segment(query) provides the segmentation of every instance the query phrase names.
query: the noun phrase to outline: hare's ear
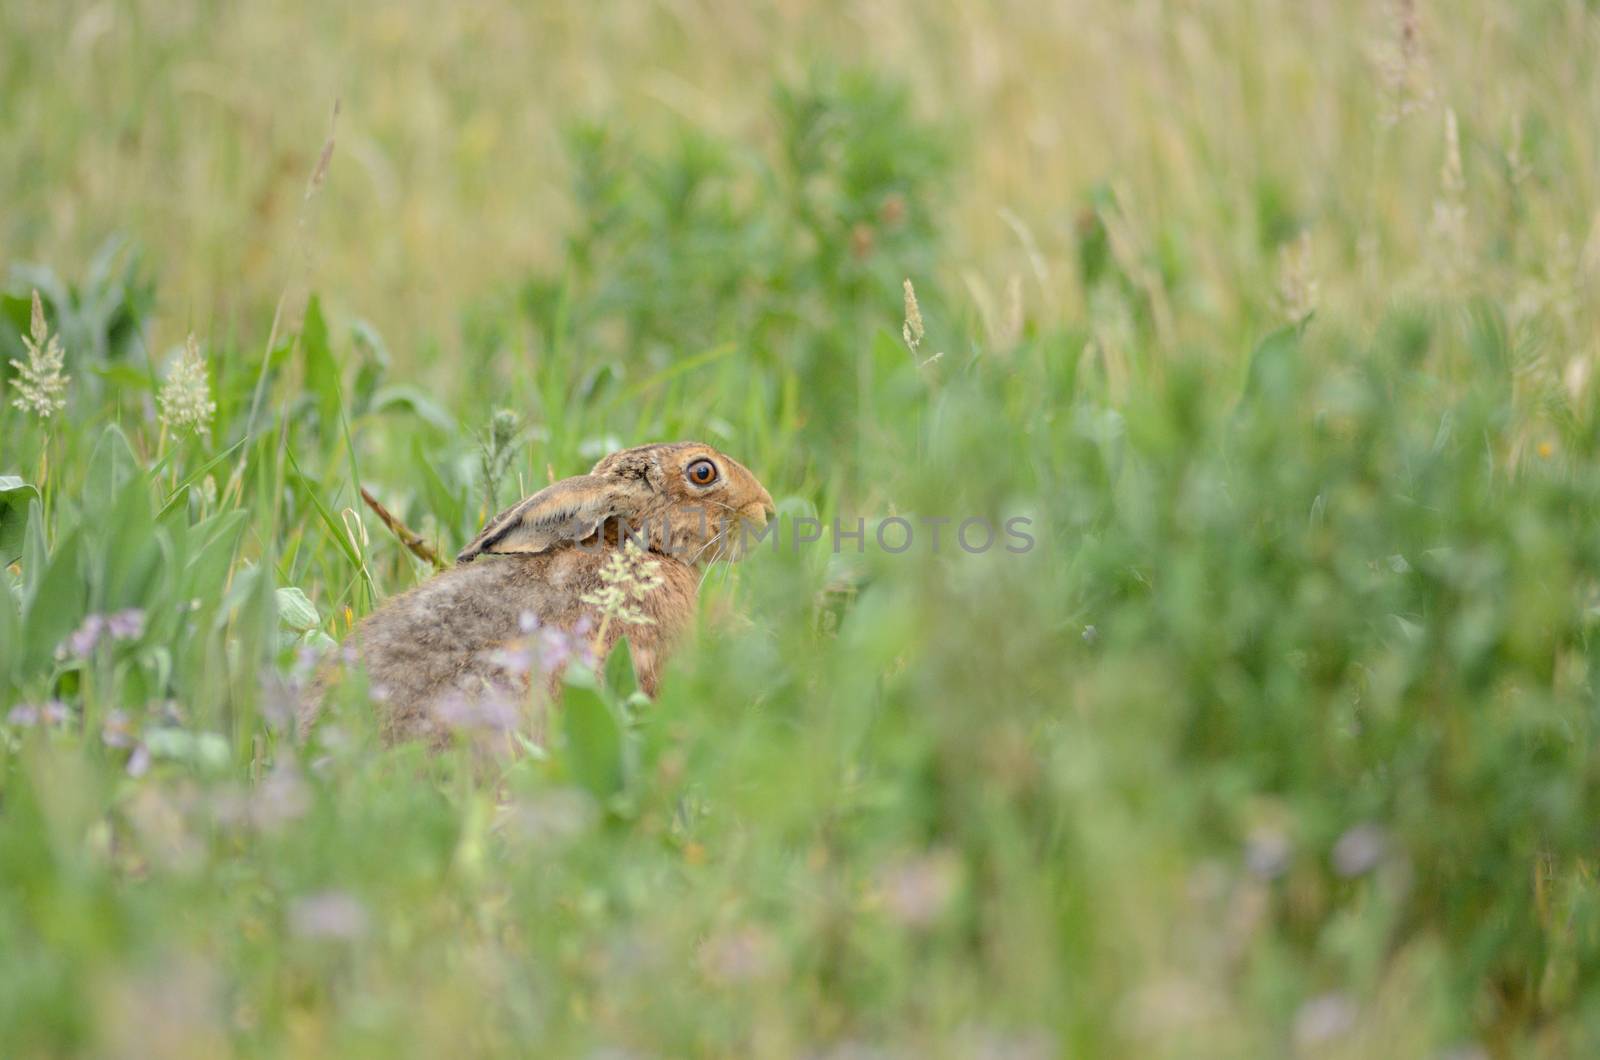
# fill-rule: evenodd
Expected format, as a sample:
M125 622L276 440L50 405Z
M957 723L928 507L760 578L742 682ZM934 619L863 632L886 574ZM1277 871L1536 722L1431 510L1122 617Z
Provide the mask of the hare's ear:
M457 555L457 562L465 563L484 553L540 553L563 544L582 541L596 532L607 518L622 514L623 504L615 482L591 474L562 480L525 499L491 519L480 534Z

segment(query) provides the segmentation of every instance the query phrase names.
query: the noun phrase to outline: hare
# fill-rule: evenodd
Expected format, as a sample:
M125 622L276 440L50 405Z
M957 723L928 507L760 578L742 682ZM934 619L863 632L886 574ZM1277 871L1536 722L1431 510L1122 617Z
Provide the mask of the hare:
M561 480L494 516L457 557L457 565L379 607L353 630L350 657L363 663L386 743L422 738L437 747L448 741L453 723L486 722L490 727L543 729L538 716L528 727L518 713L542 679L546 699L557 691L569 654L594 652L596 665L627 635L640 688L653 698L668 653L694 617L702 563L740 558L745 526L764 527L775 510L768 492L745 466L698 441L646 445L619 451L597 462L588 474ZM320 688L301 709L300 728L303 736L320 709Z

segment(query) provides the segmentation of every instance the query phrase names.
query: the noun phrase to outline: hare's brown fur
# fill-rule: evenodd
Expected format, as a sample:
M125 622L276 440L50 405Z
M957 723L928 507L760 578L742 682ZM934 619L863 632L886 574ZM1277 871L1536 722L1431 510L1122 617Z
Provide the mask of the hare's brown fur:
M567 549L540 554L492 556L453 568L389 602L356 631L357 648L368 671L374 700L380 704L383 730L386 741L421 738L437 744L448 736L435 717L435 707L452 693L470 697L484 690L473 686L488 664L484 654L525 639L529 617L544 626L571 631L589 610L578 599L604 586L598 575L610 552ZM607 624L600 654L608 653L622 634L628 636L640 686L650 696L656 692L660 664L693 615L700 574L696 569L669 557L658 557L663 582L638 605L653 622L639 625ZM560 677L552 673L545 688L531 691L553 694Z
M494 517L462 555L457 566L390 600L363 621L352 634L352 645L366 671L386 742L423 738L437 747L450 737L437 712L442 701L498 693L541 710L560 684L559 668L529 687L527 677L508 679L495 650L526 643L530 627L571 631L588 619L602 659L623 635L628 637L640 688L653 697L666 657L693 620L703 561L730 557L727 531L744 521L763 523L773 507L770 496L744 467L700 442L628 449L601 460L589 475L562 481ZM635 603L648 623L606 622L581 598L605 587L599 572L617 552L629 525L702 507L720 514L708 528L702 520L647 526L650 552L662 582ZM685 468L704 459L714 459L720 476L716 489L695 489L685 477ZM322 696L320 687L302 708L302 732L316 719ZM537 737L543 727L537 715L524 727Z

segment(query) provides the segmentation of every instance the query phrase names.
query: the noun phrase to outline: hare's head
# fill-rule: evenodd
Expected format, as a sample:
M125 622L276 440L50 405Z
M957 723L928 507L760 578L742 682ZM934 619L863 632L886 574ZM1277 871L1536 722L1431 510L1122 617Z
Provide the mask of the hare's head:
M559 546L627 536L690 563L739 557L746 527L762 528L775 510L770 495L751 472L730 457L701 442L650 444L620 451L601 459L587 475L562 480L495 517L457 559L464 563L483 553L541 553Z

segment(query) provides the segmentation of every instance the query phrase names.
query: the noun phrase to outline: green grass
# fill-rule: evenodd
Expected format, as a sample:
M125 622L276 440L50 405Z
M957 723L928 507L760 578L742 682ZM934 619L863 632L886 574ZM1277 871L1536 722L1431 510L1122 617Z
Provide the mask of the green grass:
M795 28L792 62L765 64L783 45L725 11L727 38L694 46L714 10L652 8L639 25L574 13L543 46L610 89L536 102L537 152L504 130L525 90L506 57L468 61L495 32L542 42L540 15L432 13L405 8L317 21L289 1L254 13L146 2L101 24L71 5L19 4L0 23L0 115L8 124L0 362L19 357L35 288L67 350L68 407L45 421L13 406L15 370L0 382L0 1054L625 1055L1570 1056L1600 1047L1600 759L1595 756L1600 643L1600 425L1591 378L1600 335L1593 7L1475 3L1424 20L1426 76L1387 87L1366 55L1394 44L1394 22L1315 4L1091 5L1093 31L930 7L875 26L876 56L833 8ZM700 628L649 705L629 700L621 674L569 693L548 749L488 768L469 749L384 748L357 688L302 746L286 718L313 658L386 597L430 574L360 502L362 485L449 556L502 504L623 444L707 440L755 470L779 503L784 546L708 576ZM205 350L216 413L207 436L164 428L156 397L188 330ZM306 145L265 190L254 186L258 127L276 90ZM1032 550L965 554L950 537L964 518L1031 519ZM941 551L878 549L870 527L890 516L951 517ZM385 218L358 187L412 147L457 154L390 175L408 198ZM327 179L307 184L323 137L335 45L351 63ZM789 543L811 518L868 530L865 550ZM74 654L74 630L132 608L143 624ZM498 483L482 474L499 408L517 419ZM46 65L57 35L98 61L77 80ZM1053 89L1081 123L1064 144L1038 128ZM143 170L172 163L198 229L169 225L175 191ZM915 352L900 338L909 276L927 329ZM289 93L285 74L218 75L300 61L312 90ZM123 149L138 161L120 192L93 175ZM1443 108L1457 113L1461 181L1454 179ZM560 171L519 198L542 150ZM514 231L538 228L542 252L522 254ZM149 109L106 111L119 88Z

